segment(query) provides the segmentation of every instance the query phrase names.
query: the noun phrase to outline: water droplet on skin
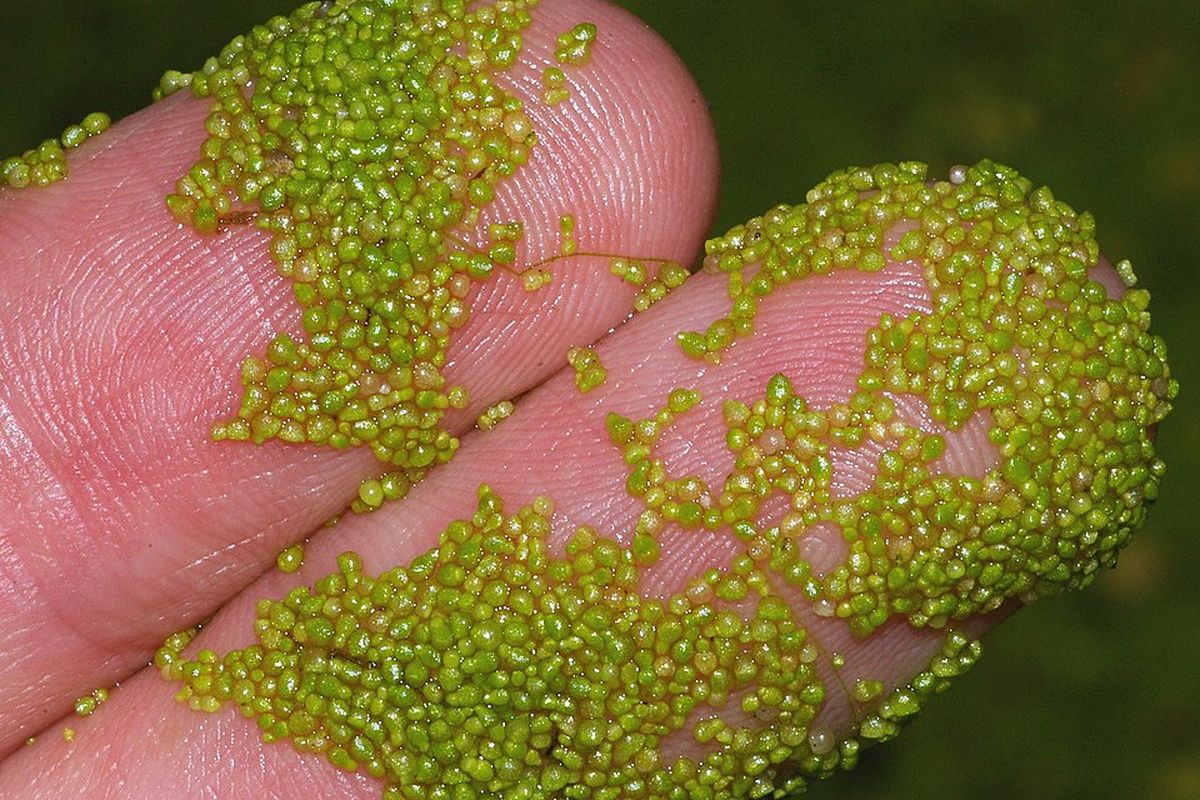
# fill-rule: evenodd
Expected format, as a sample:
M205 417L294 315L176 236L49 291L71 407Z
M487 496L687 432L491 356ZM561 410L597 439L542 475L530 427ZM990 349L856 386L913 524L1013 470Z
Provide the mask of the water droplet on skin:
M812 729L809 734L809 745L815 755L823 755L828 753L833 749L835 742L833 735L828 730L818 729Z

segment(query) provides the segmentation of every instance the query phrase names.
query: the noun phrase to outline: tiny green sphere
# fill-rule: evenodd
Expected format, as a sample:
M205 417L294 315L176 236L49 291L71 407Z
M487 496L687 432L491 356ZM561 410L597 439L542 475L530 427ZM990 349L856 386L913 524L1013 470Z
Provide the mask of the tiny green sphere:
M380 506L386 498L383 486L380 480L376 479L367 479L360 484L358 495L360 500L369 507L376 508Z
M85 117L80 124L86 132L88 136L95 136L107 130L111 124L111 120L108 114L101 112L93 112Z
M77 147L87 139L89 134L87 130L80 125L72 125L65 129L61 137L61 142L63 147L69 149Z
M288 573L296 572L303 565L305 550L303 543L297 543L283 550L278 554L276 562L278 569L283 572Z

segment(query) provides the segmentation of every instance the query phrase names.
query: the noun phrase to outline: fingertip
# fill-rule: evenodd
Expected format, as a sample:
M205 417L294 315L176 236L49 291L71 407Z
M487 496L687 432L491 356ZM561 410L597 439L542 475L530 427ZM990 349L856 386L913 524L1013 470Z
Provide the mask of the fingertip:
M643 22L617 6L595 0L574 0L541 6L525 36L522 60L496 79L520 99L538 137L529 162L515 179L498 186L494 203L482 211L479 230L516 219L524 225L513 268L480 285L471 297L472 318L449 353L450 373L470 376L471 394L508 397L517 386L515 365L536 370L539 381L563 367L568 346L592 342L629 316L634 289L609 273L607 255L691 263L700 251L716 208L717 152L714 129L698 87L672 48ZM599 30L587 64L566 67L555 58L556 37L587 20ZM520 270L550 260L551 285L530 293L521 287ZM567 97L559 102L547 102L545 71L557 68L565 72ZM577 257L562 259L562 218L572 219ZM470 413L483 410L473 403Z
M646 247L694 254L706 232L716 204L717 151L714 129L698 86L671 47L645 23L617 6L595 0L574 0L542 6L527 35L524 58L502 78L523 101L538 136L538 145L523 181L509 183L493 210L498 217L516 208L546 206L548 217L529 221L550 223L527 227L526 243L533 252L552 251L558 242L557 213L575 214L581 227L580 245L608 249L623 246L636 251ZM598 34L586 64L566 66L555 59L556 38L583 20L596 24ZM545 72L555 67L565 72L567 95L561 102L547 102Z

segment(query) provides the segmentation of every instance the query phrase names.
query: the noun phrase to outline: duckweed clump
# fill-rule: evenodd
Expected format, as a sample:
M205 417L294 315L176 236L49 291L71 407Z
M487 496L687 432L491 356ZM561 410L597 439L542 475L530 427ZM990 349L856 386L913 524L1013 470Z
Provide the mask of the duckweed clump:
M640 288L633 300L634 311L638 313L642 312L664 299L683 284L691 274L687 268L676 262L666 261L661 263L657 274L639 283ZM643 276L647 259L633 261L625 260L629 264L636 264L641 267ZM634 270L632 266L623 277L628 281L630 275ZM610 270L617 274L616 269L610 266Z
M930 308L899 320L885 314L865 334L863 364L848 400L819 409L798 395L786 374L773 375L757 399L720 398L731 467L717 488L695 475L673 475L655 451L663 432L704 403L699 391L681 386L669 393L662 408L642 420L609 413L605 428L628 468L625 490L643 506L624 547L586 527L577 530L560 556L547 547L552 505L545 499L507 515L500 498L484 485L475 516L450 524L433 551L371 579L353 553L341 556L337 573L258 605L257 644L220 656L208 650L184 657L193 632L173 636L155 658L166 677L183 683L178 699L207 712L231 701L273 741L282 739L383 779L385 798L742 798L789 795L815 778L855 765L862 744L889 739L936 693L978 659L981 650L956 625L1013 599L1028 600L1088 585L1142 523L1164 469L1149 435L1177 394L1161 339L1148 333L1147 293L1130 288L1114 298L1093 277L1099 258L1092 222L1005 167L984 161L946 181L928 182L923 164L839 171L808 194L806 205L780 206L708 243L707 267L729 275L731 313L678 341L690 356L715 360L735 338L751 335L757 306L785 283L839 269L883 270L891 259L919 264L929 288ZM845 666L845 654L825 653L800 624L783 591L863 638L891 620L944 631L943 650L909 683L886 692L883 681L862 677L844 689L859 722L848 734L819 726L827 692L817 665ZM705 569L665 601L640 594L642 575L665 557L660 536L669 526L735 538L740 548L727 567ZM998 461L981 477L951 473L942 463L947 435L983 414ZM834 492L839 452L873 451L874 479L861 492ZM832 528L846 545L841 563L819 572L801 556L804 538ZM906 394L922 400L939 430L925 430L899 412ZM761 513L776 496L789 510L772 521Z
M634 312L641 313L663 299L684 283L691 273L687 268L677 262L655 259L619 257L612 257L609 262L609 271L627 283L638 288L633 301Z
M702 332L680 333L680 347L695 358L717 358L734 338L751 334L756 309L776 288L799 279L845 269L881 271L889 259L919 263L930 291L932 310L897 319L885 314L866 334L865 359L852 396L826 409L811 408L782 374L770 379L765 397L751 405L727 399L725 413L734 468L718 492L691 479L671 481L659 461L630 459L633 485L663 519L714 530L729 527L741 538L770 544L770 569L801 590L819 614L845 618L856 633L866 635L897 614L918 627L936 627L999 607L1008 597L1026 600L1088 585L1142 524L1164 471L1150 430L1168 414L1178 387L1167 366L1165 342L1149 332L1148 293L1130 288L1115 298L1093 277L1099 258L1092 215L1077 213L1006 166L983 160L951 181L927 182L925 165L912 163L840 171L808 193L806 205L779 207L707 243L706 267L728 274L732 311ZM946 441L896 414L897 402L907 396L921 399L936 423L953 432L981 413L1000 461L981 478L949 473L938 464ZM879 447L874 484L860 493L840 497L831 492L834 452ZM798 540L822 523L839 530L848 548L843 565L818 575L799 554ZM776 492L793 499L793 511L773 526L756 522L757 508Z
M876 681L857 681L850 697L857 704L876 703L861 714L853 736L842 738L833 750L833 738L822 730L810 735L810 745L814 752L810 758L813 764L823 763L827 772L835 768L846 770L854 768L863 745L882 743L896 737L905 725L937 694L945 690L952 679L965 673L977 662L982 652L981 644L957 630L949 629L944 639L941 650L931 661L929 665L906 684L897 688L879 700L882 684Z
M607 379L607 371L593 347L574 347L567 352L567 361L574 371L577 390L585 394L604 384Z
M94 713L99 706L106 702L109 698L110 694L108 688L100 687L87 694L76 699L73 705L73 709L75 714L80 717L87 717Z
M95 112L86 116L80 123L70 126L57 138L46 139L38 146L27 151L20 156L9 157L0 162L0 185L18 189L30 186L45 186L64 180L69 172L65 153L79 146L89 139L102 133L110 127L111 121L108 115L102 112Z
M379 508L383 503L399 499L407 495L415 482L414 473L410 471L398 470L385 473L375 478L368 478L361 482L356 496L350 506L350 510L355 513L369 512Z
M592 47L596 39L598 31L595 24L585 22L575 26L570 30L558 36L556 41L555 60L563 65L580 66L585 65L590 59Z
M548 105L556 105L569 99L570 93L566 85L566 75L560 67L554 66L548 66L543 70L542 79L542 100Z
M285 573L292 573L297 571L302 567L305 555L305 547L304 543L297 543L282 550L277 556L276 563L277 569Z
M512 414L515 410L515 404L510 400L504 400L487 408L476 420L476 426L481 430L487 431L493 429Z
M467 247L462 234L493 199L495 186L524 166L537 139L520 100L502 89L493 75L515 63L535 1L511 0L483 6L450 0L415 4L386 0L311 3L238 37L194 74L168 72L155 96L163 97L188 86L193 95L213 100L200 159L177 183L166 204L177 217L204 234L249 221L272 234L270 251L280 274L292 280L304 335L277 334L261 356L248 358L242 370L243 397L236 416L213 427L214 439L307 442L339 448L368 445L395 473L362 490L358 506L374 508L376 499L400 495L429 468L450 458L459 442L439 424L447 409L467 406L467 390L449 384L443 373L449 338L467 322L469 289L504 263L503 247Z
M573 255L577 249L577 245L574 237L576 222L575 216L571 214L567 214L560 217L559 224L561 241L559 255L565 257Z
M634 553L584 527L577 530L561 558L547 550L551 505L543 499L508 516L499 497L482 486L475 515L449 525L435 550L371 579L353 553L338 557L339 570L310 587L295 588L282 600L258 603L257 644L221 656L204 649L192 661L181 657L187 634L170 641L155 658L168 679L184 682L177 699L210 712L230 701L258 724L266 741L289 739L298 750L321 753L342 770L361 769L385 781L384 798L536 798L761 796L772 791L774 767L807 750L807 726L826 696L814 666L819 651L748 558L736 564L734 575L750 587L749 611L738 611L694 591L662 600L642 597L637 591L640 569ZM732 703L773 722L769 732L726 725L711 713ZM708 755L665 759L660 745L685 728ZM800 776L780 782L781 790L800 787Z
M208 649L185 657L194 629L171 637L154 659L192 709L212 712L232 702L265 736L382 779L387 800L659 798L665 800L782 797L856 759L862 742L885 740L980 653L955 624L1016 598L1027 600L1088 584L1142 522L1163 471L1149 435L1177 392L1139 289L1112 299L1090 273L1099 262L1093 223L1007 168L986 161L931 184L923 164L884 165L835 173L797 206L780 206L708 243L705 267L728 275L731 311L702 330L679 333L684 353L717 362L730 343L753 332L756 310L780 285L838 270L880 271L892 260L919 263L929 288L930 310L899 319L884 315L865 335L865 355L855 389L844 402L814 408L780 374L770 378L760 399L720 398L732 466L718 487L692 475L673 476L655 450L663 431L703 403L699 391L678 387L650 418L607 417L607 432L628 466L626 491L643 506L625 547L585 526L557 553L549 547L551 503L542 499L511 514L485 485L474 516L448 525L434 550L372 578L352 552L339 557L337 572L257 606L256 644L221 656ZM181 90L214 100L201 157L166 202L176 215L204 233L249 220L272 234L271 253L302 307L303 342L281 333L243 368L244 399L236 417L213 428L215 438L368 447L396 470L362 483L355 509L376 508L453 454L458 442L438 425L446 409L467 407L467 392L442 376L449 337L466 322L469 287L513 263L520 224L492 225L487 248L465 247L455 231L475 223L498 183L520 169L536 139L520 102L497 87L491 74L514 63L535 2L359 1L310 4L238 38L196 74L168 73L157 96ZM827 692L817 666L845 660L821 650L781 594L786 590L864 638L891 619L945 631L943 651L911 683L886 693L882 682L860 678L848 693L861 721L849 734L818 727ZM667 600L642 596L641 577L664 557L660 535L669 526L735 538L740 550L726 568L704 570ZM1000 460L980 478L946 471L943 433L924 430L897 411L904 396L920 397L944 434L983 414ZM645 309L685 281L687 269L667 263L653 277L642 259L613 259L611 269L639 288L634 308ZM843 497L834 491L838 453L865 448L877 453L871 486ZM832 526L846 544L843 562L820 573L801 556L803 538ZM559 61L583 64L596 31L579 25L560 46ZM604 369L585 347L571 360L585 392ZM545 70L547 103L565 99L562 69ZM761 516L775 495L791 509L776 521ZM574 252L573 219L563 218L563 256ZM511 413L511 404L485 413L488 426Z

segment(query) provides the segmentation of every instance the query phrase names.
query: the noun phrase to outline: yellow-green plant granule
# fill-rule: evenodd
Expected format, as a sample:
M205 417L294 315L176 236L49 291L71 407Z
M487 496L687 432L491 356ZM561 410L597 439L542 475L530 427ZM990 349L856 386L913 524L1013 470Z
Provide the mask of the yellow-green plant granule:
M574 371L576 386L581 393L587 393L604 384L607 379L607 371L601 362L598 355L592 347L574 347L567 352L567 360Z
M305 552L305 545L301 542L290 546L281 551L278 555L276 561L276 565L279 570L286 573L290 573L298 571L303 564Z
M557 62L568 65L579 66L586 64L590 58L592 46L597 36L597 27L591 23L580 23L568 31L558 36L556 42L555 58Z
M555 105L569 99L570 93L566 86L566 75L560 67L550 66L543 69L542 80L543 91L542 98L547 105Z
M672 291L682 285L691 274L686 267L676 262L653 259L644 259L621 257L614 257L609 260L609 271L623 280L639 289L634 298L634 312L642 312L663 299ZM657 273L653 273L649 265L653 263L659 264Z
M837 269L883 270L889 258L921 265L932 307L899 320L885 314L869 330L857 385L845 402L812 408L782 373L769 378L759 398L709 398L723 413L732 466L718 487L694 475L672 476L655 449L663 432L707 402L697 391L680 386L645 420L609 413L606 431L628 466L626 491L643 506L626 547L590 528L579 528L561 555L548 551L549 499L509 514L485 485L474 516L450 524L433 551L373 579L353 554L342 555L337 573L258 605L257 644L222 656L208 650L184 657L192 631L172 637L155 659L193 709L212 711L231 701L273 741L282 739L383 779L385 798L650 798L665 800L782 797L837 768L854 766L862 743L890 739L946 681L972 666L981 649L955 627L982 612L1089 584L1142 523L1163 471L1149 435L1176 395L1161 339L1149 333L1146 293L1131 288L1114 298L1092 277L1099 258L1090 215L1078 214L1006 167L986 162L931 183L922 164L883 165L835 173L797 206L780 206L708 243L707 267L730 275L731 312L704 331L679 335L686 353L716 359L735 337L751 335L756 308L780 285ZM846 689L860 722L848 733L813 726L827 695L817 664L845 665L845 654L823 653L778 592L795 588L813 610L864 638L890 620L944 631L943 649L911 682L888 692L880 681L861 677ZM664 557L659 536L669 526L735 538L741 550L725 568L706 569L667 600L639 594L640 574ZM897 413L900 395L920 396L935 421L951 432L983 413L999 459L982 477L954 474L939 463L947 442ZM834 449L851 451L872 447L876 477L863 491L836 497ZM818 574L802 555L804 538L831 526L847 542L843 561ZM760 519L760 509L775 495L792 509L774 522Z
M524 166L537 139L520 100L501 88L493 74L514 64L535 3L529 0L468 4L451 0L414 4L392 0L309 3L289 17L278 17L238 38L195 74L167 73L156 97L189 87L194 95L213 100L200 159L178 182L166 205L180 218L205 233L249 219L272 234L270 251L280 273L291 280L300 311L304 337L277 334L261 356L249 358L242 369L243 399L235 417L213 427L215 439L308 442L336 447L368 446L410 484L454 453L459 442L439 424L446 409L466 407L466 390L449 384L443 374L450 337L468 320L467 296L473 284L512 262L511 235L482 250L464 245L460 232L477 224L479 211L493 200L495 186ZM378 483L364 483L358 505L369 509L381 495Z
M609 264L610 272L633 286L641 286L647 281L647 270L645 265L639 261L623 258L613 258Z
M478 418L476 422L477 427L482 430L492 430L515 411L515 404L510 400L505 400L487 408Z
M553 275L550 271L537 267L532 267L521 272L522 287L525 291L534 292L539 290L549 285L553 282Z
M634 311L640 313L663 299L684 283L690 274L689 269L676 262L666 261L661 263L657 275L643 282L633 301ZM638 260L624 260L629 264L636 264L643 265L656 259L642 259ZM628 272L624 277L628 281Z
M577 249L576 242L574 237L576 221L574 215L567 214L560 217L560 232L561 236L560 251L560 255L566 257L574 254Z
M366 513L377 509L386 502L402 498L407 495L414 483L412 472L401 470L386 472L378 477L363 480L360 484L358 492L350 506L350 510L356 513Z
M109 689L101 687L94 690L89 694L77 698L73 706L74 711L77 716L84 717L89 716L97 710L98 706L106 702L109 698Z

